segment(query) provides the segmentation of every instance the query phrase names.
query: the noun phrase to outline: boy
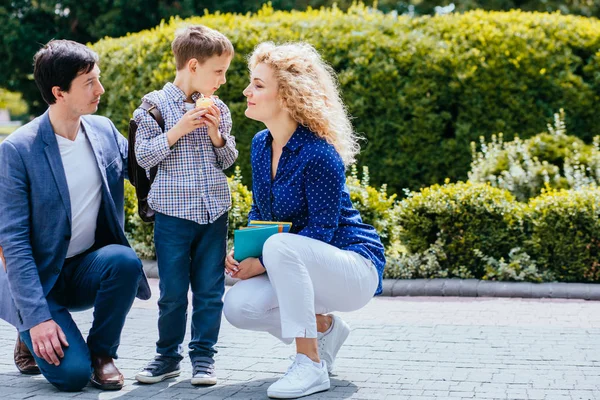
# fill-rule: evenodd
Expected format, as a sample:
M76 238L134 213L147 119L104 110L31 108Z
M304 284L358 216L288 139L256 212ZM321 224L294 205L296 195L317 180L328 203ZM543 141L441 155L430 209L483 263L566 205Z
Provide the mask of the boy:
M144 100L158 108L165 122L164 132L148 112L139 107L133 114L138 125L135 150L139 165L147 170L158 165L158 171L149 193L148 204L156 212L154 236L160 280L157 356L135 378L141 383L155 383L180 374L180 363L187 316L188 290L191 284L193 305L189 354L193 368L192 385L208 385L217 384L213 357L220 326L224 288L224 266L229 208L231 199L226 176L222 171L234 163L238 155L234 137L230 135L232 125L230 111L224 103L215 97L213 106L195 108L195 101L203 97L209 97L226 81L225 76L234 52L231 42L221 33L203 26L191 26L178 33L172 44L177 70L174 82L146 95Z

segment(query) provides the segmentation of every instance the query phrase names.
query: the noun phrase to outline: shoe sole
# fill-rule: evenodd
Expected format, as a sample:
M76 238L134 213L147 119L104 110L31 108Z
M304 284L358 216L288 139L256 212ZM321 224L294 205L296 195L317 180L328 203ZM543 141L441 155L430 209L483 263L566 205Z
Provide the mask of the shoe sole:
M267 392L268 398L285 399L293 399L307 396L311 395L315 393L326 391L330 389L330 382L328 381L323 383L308 390L300 394L295 393L283 392Z
M337 354L347 339L350 333L350 329L348 325L344 322L342 321L344 325L343 325L345 330L341 337L341 339L338 343L340 344L334 349L333 356L333 360L335 360L337 356ZM331 364L327 363L327 369L329 374L331 374L333 370L334 365L333 361Z
M93 379L90 379L90 383L95 387L101 390L113 390L115 391L120 390L123 388L124 384L118 383L112 383L102 384L98 382Z
M191 380L191 384L194 385L215 385L217 382L217 378L192 378Z
M181 371L179 370L180 371L176 371L157 376L152 376L136 375L135 379L139 382L141 383L150 384L157 383L163 381L167 379L176 377L180 375Z
M20 369L17 365L17 368L21 374L30 375L37 375L41 374L39 367L28 369Z

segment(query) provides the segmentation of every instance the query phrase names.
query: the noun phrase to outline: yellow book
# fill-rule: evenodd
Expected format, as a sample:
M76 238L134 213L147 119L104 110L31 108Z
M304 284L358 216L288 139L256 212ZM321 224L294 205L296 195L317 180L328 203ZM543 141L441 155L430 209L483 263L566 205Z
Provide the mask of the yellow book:
M264 227L271 226L275 225L279 227L279 233L286 232L290 232L292 226L292 222L270 221L263 221L251 220L248 225L249 227L256 226L260 226Z

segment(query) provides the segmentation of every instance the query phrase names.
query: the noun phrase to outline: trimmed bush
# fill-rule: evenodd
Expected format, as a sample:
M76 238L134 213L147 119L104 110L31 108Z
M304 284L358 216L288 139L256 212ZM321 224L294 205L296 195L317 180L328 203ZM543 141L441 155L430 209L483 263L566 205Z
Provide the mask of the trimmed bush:
M595 113L600 87L600 20L540 13L479 11L441 16L412 18L405 16L386 15L363 6L354 6L347 13L336 9L310 10L303 12L275 12L267 6L255 15L214 14L185 20L174 19L153 29L115 39L104 39L92 46L100 54L103 80L107 90L101 104L101 112L112 119L124 133L128 120L144 93L160 88L174 77L175 69L170 47L176 29L184 24L203 24L218 29L231 39L236 50L226 84L218 93L231 109L240 156L238 163L248 184L250 178L249 147L252 137L262 126L242 115L247 104L241 92L248 82L246 57L258 43L267 40L278 42L304 40L313 44L338 73L343 95L356 127L367 139L359 159L359 166L369 165L371 182L377 185L387 182L392 193L400 193L403 188L416 188L442 182L447 176L454 180L466 178L470 160L469 144L481 136L489 137L496 132L518 133L524 139L536 134L553 112L565 104L571 130L587 142L600 133Z
M228 178L229 187L231 192L232 200L232 207L229 212L228 225L228 248L233 248L233 232L237 229L248 224L248 214L251 208L252 202L252 193L242 182L242 177L240 169L236 165L233 177Z
M357 166L353 165L350 174L347 178L346 183L350 193L350 197L354 206L359 212L364 223L371 225L376 229L380 236L383 245L387 247L391 241L397 238L397 224L396 215L393 209L396 202L396 194L389 196L387 194L387 185L383 184L378 191L375 187L369 186L370 178L368 166L363 167L362 178L358 178Z
M542 265L556 276L557 281L570 282L600 282L600 188L589 188L582 190L568 190L550 191L530 201L525 216L530 236L529 248L528 252L537 260L538 265Z
M398 219L400 228L399 239L405 254L414 257L410 259L399 258L403 250L391 248L387 253L403 265L394 265L393 260L390 267L401 275L409 273L416 277L440 277L483 278L486 273L486 262L482 257L490 257L497 259L508 256L512 249L519 246L524 241L522 217L523 206L507 191L484 184L464 183L460 182L456 184L437 185L423 189L417 193L412 193L397 206ZM430 276L419 275L418 266L426 266L425 270Z
M384 278L444 278L449 277L541 282L553 281L600 282L600 189L594 188L566 191L551 191L531 200L528 206L518 202L507 191L484 184L464 183L436 185L408 195L402 202L396 203L395 195L387 196L384 185L378 190L368 185L368 169L360 180L355 168L347 179L353 204L360 210L365 222L375 226L386 244L387 265L384 274ZM138 215L133 187L126 182L126 233L138 255L144 258L154 258L153 225L142 222ZM235 175L229 179L233 202L229 217L229 247L234 230L247 224L247 216L252 200L252 194L242 182L240 170L236 169Z

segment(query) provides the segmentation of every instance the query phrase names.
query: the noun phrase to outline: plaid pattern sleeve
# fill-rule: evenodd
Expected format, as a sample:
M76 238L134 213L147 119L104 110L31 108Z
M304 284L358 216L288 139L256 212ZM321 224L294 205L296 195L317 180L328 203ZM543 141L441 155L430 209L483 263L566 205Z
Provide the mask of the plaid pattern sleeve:
M167 137L158 124L148 112L138 107L135 111L133 116L138 126L136 133L135 153L138 164L143 168L147 170L157 165L167 157L170 153Z
M223 170L229 168L236 160L238 156L238 151L235 146L236 146L235 138L231 135L232 125L232 120L230 110L222 101L217 101L217 106L219 109L221 114L221 118L219 126L219 131L222 137L225 141L225 145L219 148L214 147L214 150L218 166Z

